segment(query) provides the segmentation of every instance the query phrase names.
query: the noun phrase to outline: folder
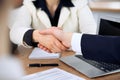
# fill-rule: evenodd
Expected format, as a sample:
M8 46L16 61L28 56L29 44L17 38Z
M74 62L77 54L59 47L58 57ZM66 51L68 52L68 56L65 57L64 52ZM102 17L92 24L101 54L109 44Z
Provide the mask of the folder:
M49 53L39 48L34 48L32 52L29 57L29 59L56 59L60 57L60 53Z

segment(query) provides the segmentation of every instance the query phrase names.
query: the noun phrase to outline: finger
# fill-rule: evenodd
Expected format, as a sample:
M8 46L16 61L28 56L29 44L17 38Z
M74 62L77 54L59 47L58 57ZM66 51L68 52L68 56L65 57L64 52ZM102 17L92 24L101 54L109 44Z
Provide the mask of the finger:
M41 49L47 52L49 52L49 50L43 49Z
M44 47L43 50L47 51L48 49Z
M46 50L47 52L51 53L51 52L47 47Z
M41 46L42 48L41 44L38 44L39 49Z
M39 45L38 44L38 48L42 49L43 47Z
M44 51L48 52L49 53L53 53L48 49L44 49Z
M39 47L39 44L36 45Z
M56 29L63 30L63 28L61 27L56 27L58 28Z
M42 44L37 44L38 47L42 46L40 45Z
M49 50L45 50L49 53L53 53Z
M43 30L39 32L40 34L47 35L52 35L52 29L45 29L47 30Z
M44 46L38 46L42 49L44 49Z
M55 30L54 32L53 30L53 34L58 40L62 41L63 40L64 32L61 30Z
M62 27L56 27L54 26L50 28L45 30L40 31L40 34L47 35L52 35L55 30L63 30Z
M55 42L55 43L58 48L62 51L68 50L67 49L67 47L66 47L61 43L58 41Z
M50 53L52 52L47 48L41 45L38 47L41 48L41 49Z
M51 50L53 53L62 52L60 48L57 46L56 46L55 42L54 45L53 45Z
M43 50L48 50L48 49L40 44L37 46Z

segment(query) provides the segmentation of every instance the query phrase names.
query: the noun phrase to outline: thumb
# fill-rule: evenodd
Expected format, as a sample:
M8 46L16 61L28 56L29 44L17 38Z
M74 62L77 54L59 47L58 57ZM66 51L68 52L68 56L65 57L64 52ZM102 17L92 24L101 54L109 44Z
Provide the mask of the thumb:
M64 32L61 30L57 30L53 32L53 34L58 40L63 41Z
M47 35L52 35L52 31L49 29L45 29L47 30L43 30L39 32L40 34Z
M56 29L63 30L63 28L61 27L56 27L58 28Z
M62 30L62 28L60 27L51 27L51 28L44 30L40 31L40 34L47 35L54 35L54 31L58 30Z

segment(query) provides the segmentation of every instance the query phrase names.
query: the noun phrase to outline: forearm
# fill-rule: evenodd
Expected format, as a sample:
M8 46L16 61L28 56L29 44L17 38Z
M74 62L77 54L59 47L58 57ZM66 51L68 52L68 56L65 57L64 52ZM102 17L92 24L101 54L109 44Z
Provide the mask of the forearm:
M10 38L13 43L20 45L25 45L22 43L24 43L23 39L26 32L30 30L31 28L32 30L31 24L32 20L31 22L31 15L25 6L23 6L19 8L13 11L12 10L10 21L9 27L10 29Z
M26 46L30 46L37 47L38 43L38 41L35 41L33 36L35 35L33 35L35 31L34 29L31 29L29 30L24 34L23 41L26 45ZM36 35L36 37L37 37L37 36Z
M119 55L120 51L119 49L120 43L120 37L106 36L92 35L85 35L87 34L83 35L81 42L81 46L82 52L84 57L90 59L98 61L100 61L114 63L120 63L120 53Z
M120 37L107 36L91 35L85 34L81 35L83 34L78 34L74 33L72 37L71 44L72 48L77 54L82 55L86 58L89 59L99 61L113 63L117 64L120 63L120 56L119 52L120 54L119 48L120 44L119 40L120 42Z
M10 31L10 38L12 42L18 45L25 45L23 43L23 39L24 35L27 31L31 29L32 28L16 28L12 27Z

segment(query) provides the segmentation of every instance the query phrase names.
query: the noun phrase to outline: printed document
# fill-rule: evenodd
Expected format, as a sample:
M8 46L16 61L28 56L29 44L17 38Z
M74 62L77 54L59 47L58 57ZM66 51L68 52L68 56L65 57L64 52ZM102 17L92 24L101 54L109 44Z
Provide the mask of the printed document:
M77 76L67 72L58 68L54 68L52 69L41 72L30 75L24 77L20 80L86 80Z

